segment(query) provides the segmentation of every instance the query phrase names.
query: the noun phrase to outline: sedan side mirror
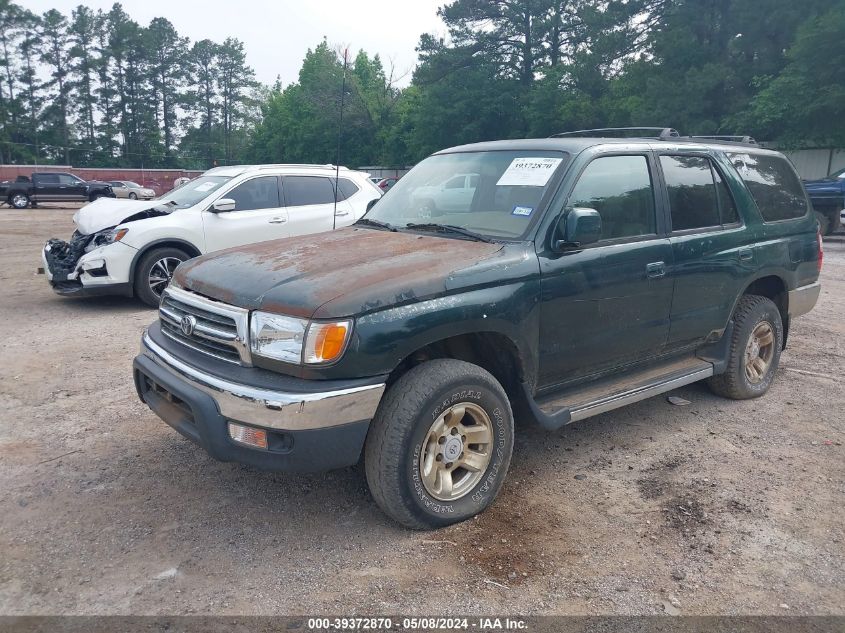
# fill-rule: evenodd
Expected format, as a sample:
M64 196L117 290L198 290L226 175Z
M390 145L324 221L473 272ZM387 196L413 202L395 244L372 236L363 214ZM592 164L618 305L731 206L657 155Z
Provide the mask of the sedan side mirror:
M211 212L216 213L234 211L236 207L236 201L232 199L228 198L221 198L213 203L210 209Z
M577 248L597 242L601 238L602 228L601 216L595 209L574 207L559 219L557 233L563 239L556 239L554 245L556 250L562 250L567 247Z

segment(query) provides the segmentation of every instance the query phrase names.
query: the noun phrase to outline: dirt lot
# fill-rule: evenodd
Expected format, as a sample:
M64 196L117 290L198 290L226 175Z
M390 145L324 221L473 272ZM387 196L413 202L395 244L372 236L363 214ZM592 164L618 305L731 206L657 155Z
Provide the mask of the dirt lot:
M840 235L827 242L821 305L796 323L773 390L760 401L735 402L719 399L698 384L675 392L692 403L679 408L658 397L549 434L527 425L518 430L513 466L499 502L479 519L433 533L406 532L385 518L369 497L359 468L305 477L263 473L243 466L215 462L156 418L135 396L130 369L142 330L157 315L128 299L68 300L55 296L36 272L41 244L51 236L67 237L72 232L71 211L43 209L20 212L2 209L0 213L0 417L0 613L9 614L447 614L467 613L576 614L843 614L845 602L845 387L840 379L845 360L845 241Z

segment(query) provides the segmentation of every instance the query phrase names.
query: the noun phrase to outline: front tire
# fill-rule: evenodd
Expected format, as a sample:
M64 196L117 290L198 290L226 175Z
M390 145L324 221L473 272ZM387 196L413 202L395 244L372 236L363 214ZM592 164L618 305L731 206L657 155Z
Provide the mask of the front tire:
M513 451L513 415L505 391L491 374L478 366L460 360L438 359L416 366L403 375L386 393L372 422L365 446L365 468L368 485L377 504L389 516L406 527L417 529L431 529L463 521L483 511L494 501L504 481Z
M733 314L734 326L730 343L727 367L725 372L709 379L708 384L712 391L718 395L733 399L748 399L762 396L769 390L778 367L783 343L783 326L780 313L776 305L768 298L755 295L745 295L740 300Z
M134 284L135 295L145 304L152 307L158 307L162 293L169 283L176 268L179 264L190 259L189 255L180 249L172 247L154 248L144 255L137 266Z
M128 196L130 198L128 199L137 200L137 194L133 192L130 192Z

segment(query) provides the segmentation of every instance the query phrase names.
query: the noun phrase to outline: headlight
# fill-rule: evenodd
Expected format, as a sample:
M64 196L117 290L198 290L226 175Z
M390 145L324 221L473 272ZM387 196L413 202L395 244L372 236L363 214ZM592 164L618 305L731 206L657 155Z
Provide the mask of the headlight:
M310 322L306 320L256 311L252 313L250 325L250 346L253 354L295 364L321 364L331 362L338 359L345 349L352 323L348 320L328 323Z
M92 242L95 247L105 246L121 240L125 237L129 230L128 228L115 228L102 231L96 234L93 239Z

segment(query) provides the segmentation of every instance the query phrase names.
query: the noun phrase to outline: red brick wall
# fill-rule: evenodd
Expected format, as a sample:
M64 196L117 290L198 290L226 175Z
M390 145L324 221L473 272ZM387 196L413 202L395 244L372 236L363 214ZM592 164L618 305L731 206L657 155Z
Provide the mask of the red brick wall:
M158 196L171 190L176 179L182 177L194 178L204 172L193 170L161 169L148 170L116 168L76 168L65 166L39 166L36 170L33 166L19 165L0 165L0 181L13 180L19 175L30 176L33 171L44 172L60 172L71 173L83 179L104 181L119 180L127 180L136 182L142 186L154 189Z

